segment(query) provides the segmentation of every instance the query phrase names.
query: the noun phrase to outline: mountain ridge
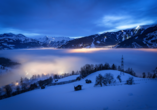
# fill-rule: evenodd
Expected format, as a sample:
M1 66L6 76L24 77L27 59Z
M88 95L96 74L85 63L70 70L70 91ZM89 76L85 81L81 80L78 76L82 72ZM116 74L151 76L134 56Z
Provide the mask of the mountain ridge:
M37 38L31 38L27 37L22 34L18 34L8 33L0 34L0 50L5 49L12 49L31 48L50 47L58 48L63 49L68 48L72 49L77 48L157 48L157 25L145 25L141 26L138 26L135 28L123 30L120 30L116 32L105 32L101 34L96 34L83 37L74 39L72 39L68 37L49 37L45 36Z
M69 41L65 46L65 44L60 47L61 48L93 48L105 47L124 48L156 48L157 43L153 43L152 45L147 43L141 43L144 42L144 38L146 38L148 33L149 35L149 32L151 36L152 34L150 33L157 31L157 25L145 25L141 26L138 26L135 28L130 29L122 30L115 32L107 32L100 34L98 34L87 36L80 38ZM153 40L157 41L157 38L155 38L157 35L157 34L154 33L155 37L154 35ZM148 41L149 43L152 41ZM140 43L140 44L137 43L141 42ZM137 37L140 36L139 38ZM124 44L126 45L123 45Z

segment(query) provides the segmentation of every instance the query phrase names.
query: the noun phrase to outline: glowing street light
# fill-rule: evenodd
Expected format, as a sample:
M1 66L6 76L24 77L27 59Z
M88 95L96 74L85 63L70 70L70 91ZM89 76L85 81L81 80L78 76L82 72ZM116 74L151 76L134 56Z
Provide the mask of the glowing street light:
M17 86L20 84L17 82L14 84Z

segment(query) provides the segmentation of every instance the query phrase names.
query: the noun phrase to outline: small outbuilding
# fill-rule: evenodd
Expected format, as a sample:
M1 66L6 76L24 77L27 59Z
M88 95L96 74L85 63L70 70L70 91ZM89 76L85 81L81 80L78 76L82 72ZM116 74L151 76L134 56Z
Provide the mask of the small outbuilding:
M82 90L82 85L79 85L75 87L74 85L74 89L75 91Z

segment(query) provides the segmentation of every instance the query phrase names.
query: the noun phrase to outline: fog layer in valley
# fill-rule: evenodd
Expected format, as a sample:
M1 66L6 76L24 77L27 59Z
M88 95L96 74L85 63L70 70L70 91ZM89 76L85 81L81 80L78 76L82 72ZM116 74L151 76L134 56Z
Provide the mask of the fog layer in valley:
M133 68L137 75L142 75L142 72L150 72L157 67L157 57L156 59L157 53L157 49L63 49L65 50L59 49L54 49L48 48L50 49L30 49L10 50L1 50L0 53L0 57L5 57L22 64L17 68L12 69L12 70L2 74L1 72L0 77L0 86L19 80L22 77L26 77L30 78L32 75L37 74L35 75L42 74L60 74L69 73L73 70L75 71L80 70L80 68L86 64L95 64L106 63L113 64L120 65L122 54L124 58L124 68L126 69L129 67Z

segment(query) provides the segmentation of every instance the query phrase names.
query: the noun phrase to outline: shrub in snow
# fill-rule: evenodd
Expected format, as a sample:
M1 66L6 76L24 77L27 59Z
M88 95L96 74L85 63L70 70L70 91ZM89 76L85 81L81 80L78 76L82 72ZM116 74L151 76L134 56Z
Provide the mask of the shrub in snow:
M87 83L92 83L92 81L87 79L84 81Z
M75 87L74 85L74 89L75 91L82 90L82 85L79 85Z
M131 85L134 83L133 77L130 77L126 82L126 84Z
M121 76L119 75L118 74L117 78L121 83Z
M78 81L82 79L79 77L77 77L76 80L78 80Z
M41 89L45 89L45 86L41 86Z
M6 95L9 96L11 95L12 91L12 89L10 85L6 85L4 88L6 92Z

